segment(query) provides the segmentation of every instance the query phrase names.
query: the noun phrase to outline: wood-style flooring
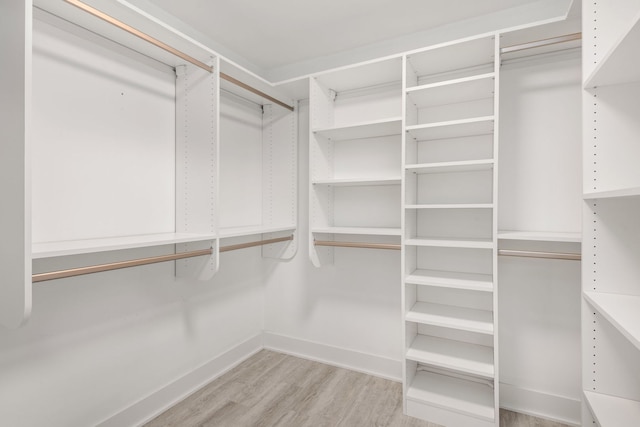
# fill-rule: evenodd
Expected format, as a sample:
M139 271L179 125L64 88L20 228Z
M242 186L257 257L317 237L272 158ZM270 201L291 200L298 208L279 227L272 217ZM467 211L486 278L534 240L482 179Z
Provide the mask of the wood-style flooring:
M267 427L332 427L336 426L351 427L438 427L434 424L403 415L402 410L402 387L400 383L267 350L262 350L233 369L150 421L145 427L175 426L186 427L204 426L237 427L262 426ZM546 421L507 411L500 411L500 427L567 427L562 424Z

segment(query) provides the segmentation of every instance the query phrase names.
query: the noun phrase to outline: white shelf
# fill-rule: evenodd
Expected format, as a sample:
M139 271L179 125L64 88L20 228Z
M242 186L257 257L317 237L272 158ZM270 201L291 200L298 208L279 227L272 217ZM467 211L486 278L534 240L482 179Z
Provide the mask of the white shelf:
M640 402L633 400L588 391L584 391L585 400L593 416L600 427L637 427L640 419Z
M433 209L491 209L495 206L490 203L466 204L461 203L459 204L429 204L409 205L405 205L405 209L410 210Z
M410 246L427 246L438 247L461 248L484 249L492 249L494 245L492 239L485 238L467 239L437 238L423 238L417 237L408 239L405 241L405 245Z
M640 350L640 296L615 294L598 292L584 292L585 299L623 335L637 348Z
M376 186L393 185L397 185L401 184L401 178L349 178L345 179L337 179L319 180L315 180L311 183L314 185L343 186Z
M447 328L474 332L488 335L492 335L494 330L493 323L493 315L491 311L465 308L461 307L438 304L423 302L417 302L405 316L406 321L443 327Z
M493 388L488 385L438 374L418 371L407 390L407 399L420 403L424 403L452 411L480 418L489 421L494 421L495 417L494 392Z
M600 199L615 198L636 197L640 196L640 187L630 187L626 188L623 188L605 191L590 192L584 193L583 197L585 200Z
M405 277L405 283L426 286L442 287L486 292L494 292L492 276L487 274L465 273L434 270L426 270L418 269Z
M460 103L482 99L493 98L494 86L495 73L487 73L479 75L419 86L407 89L407 96L408 100L414 103L418 109L443 105Z
M401 84L402 74L402 68L401 57L399 56L393 58L373 61L363 64L358 64L353 66L349 66L333 71L320 73L311 77L316 79L326 87L340 93L340 92L364 88L370 88L394 83Z
M473 171L488 170L493 168L494 162L492 159L485 159L481 160L474 160L450 162L432 163L416 164L406 165L405 169L409 172L420 173L418 174L433 173L443 173L458 172Z
M485 346L447 339L422 335L418 335L411 344L406 354L406 358L417 362L486 378L494 379L493 348Z
M287 225L285 226L257 226L237 227L221 228L219 231L219 238L229 238L247 236L269 233L273 233L289 231L296 231L296 225Z
M581 233L575 232L556 232L534 231L511 231L503 230L498 232L498 240L536 241L555 242L580 243L582 239Z
M406 128L408 135L418 141L437 140L451 138L458 138L479 135L485 135L493 133L494 129L494 116L485 116L473 118L408 126Z
M402 118L398 117L389 119L360 123L347 126L319 129L312 131L317 135L327 138L333 141L340 141L360 139L380 137L394 135L401 135L402 123Z
M637 63L637 54L640 50L640 12L632 21L629 27L625 28L621 31L622 36L618 39L607 53L602 58L599 63L585 80L584 87L589 88L600 86L610 85L640 81L640 68Z
M157 246L202 241L216 240L216 234L167 233L158 234L127 236L110 238L92 239L70 241L35 243L32 246L32 258L35 259L92 253Z
M333 234L361 235L382 236L401 236L402 233L400 228L371 227L316 227L311 230L312 233Z

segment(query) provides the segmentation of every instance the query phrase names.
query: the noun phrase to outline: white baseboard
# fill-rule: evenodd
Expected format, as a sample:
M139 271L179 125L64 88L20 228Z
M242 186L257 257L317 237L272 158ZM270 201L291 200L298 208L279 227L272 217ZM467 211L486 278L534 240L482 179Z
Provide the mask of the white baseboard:
M215 358L145 398L98 424L98 427L110 427L133 426L144 424L182 400L252 356L263 348L262 334L258 334Z
M500 383L500 407L509 410L578 427L580 426L581 412L581 403L580 399L576 399L554 395L543 392L522 388L508 384Z
M395 360L347 349L309 341L268 332L264 332L263 337L264 347L271 350L355 371L399 382L402 382L402 360Z

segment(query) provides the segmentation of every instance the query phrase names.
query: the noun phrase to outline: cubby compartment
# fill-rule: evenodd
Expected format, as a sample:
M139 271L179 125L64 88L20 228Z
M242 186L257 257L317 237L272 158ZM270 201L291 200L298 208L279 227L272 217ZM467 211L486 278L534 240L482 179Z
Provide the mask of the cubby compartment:
M490 159L494 159L492 129L488 129L486 134L455 136L449 138L437 139L418 139L409 131L406 142L406 162L408 165L419 164L482 160Z
M435 242L440 241L458 242L458 244L466 243L475 245L484 242L492 246L493 228L493 213L491 208L425 208L420 207L416 208L406 208L405 213L405 236L409 244L427 241Z

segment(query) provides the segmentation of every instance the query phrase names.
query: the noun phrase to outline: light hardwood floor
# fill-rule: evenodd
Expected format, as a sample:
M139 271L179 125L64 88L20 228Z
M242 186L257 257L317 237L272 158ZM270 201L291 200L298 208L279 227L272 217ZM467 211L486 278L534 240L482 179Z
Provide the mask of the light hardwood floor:
M438 427L434 424L402 415L402 387L399 383L360 373L267 350L263 350L149 422L144 427L176 426L185 427L205 426L238 427L260 426L287 427L332 427L336 426L351 427ZM566 427L562 424L542 420L507 411L500 411L500 427Z

